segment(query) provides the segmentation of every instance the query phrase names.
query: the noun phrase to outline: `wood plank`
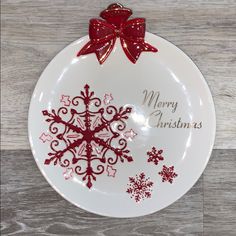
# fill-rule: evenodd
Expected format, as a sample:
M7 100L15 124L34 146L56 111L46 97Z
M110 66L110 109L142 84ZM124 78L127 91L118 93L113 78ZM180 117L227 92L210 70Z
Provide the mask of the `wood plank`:
M24 1L20 0L14 1L5 0L2 4L2 20L3 24L2 37L3 58L2 65L2 74L3 98L2 107L3 111L2 120L3 127L2 134L2 148L7 149L28 149L27 130L27 115L30 98L37 80L45 67L55 54L72 41L86 34L89 18L96 16L100 10L110 3L110 1L46 1ZM236 40L235 23L235 15L236 5L235 1L196 1L167 1L147 1L143 2L133 1L127 5L133 8L137 15L147 17L148 30L168 39L185 51L197 64L205 76L210 86L215 100L218 124L215 148L236 148L236 141L235 137L236 131L236 81L234 77L236 70L236 48L233 46Z
M79 0L60 0L56 1L48 0L32 1L18 0L2 0L2 99L2 149L29 149L27 134L27 117L29 102L35 85L42 71L53 57L68 44L87 33L89 19L98 15L100 11L113 1ZM133 8L135 15L147 18L147 30L168 39L187 53L200 68L211 88L215 102L217 117L217 131L215 148L236 148L236 82L235 78L236 70L236 49L235 45L236 37L236 22L235 18L236 6L236 1L199 1L153 0L143 1L131 0L126 6Z
M135 218L122 219L103 217L87 212L76 207L65 200L52 189L43 177L38 169L30 151L20 150L12 151L2 151L2 159L1 204L1 216L2 222L1 231L1 235L86 235L91 236L95 235L100 236L127 235L125 236L144 235L202 235L203 227L203 184L202 177L187 194L169 207L161 211L148 216Z
M236 171L236 150L229 150L225 151L216 151L210 161L208 165L204 174L204 234L208 236L220 236L224 235L231 236L229 235L236 236Z

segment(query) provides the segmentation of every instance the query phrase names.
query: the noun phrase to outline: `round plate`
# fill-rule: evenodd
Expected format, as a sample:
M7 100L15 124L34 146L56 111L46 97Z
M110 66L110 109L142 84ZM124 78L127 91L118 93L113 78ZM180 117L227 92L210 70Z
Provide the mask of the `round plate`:
M120 217L133 217L149 214L159 210L173 203L190 189L201 175L209 159L214 142L215 132L215 114L213 100L208 87L201 73L192 61L179 49L167 41L150 33L146 33L145 40L158 49L157 53L142 53L136 64L132 64L125 55L118 40L111 54L104 64L100 65L94 53L76 58L77 53L90 39L86 36L76 41L60 52L50 63L40 77L32 97L29 112L29 138L33 154L39 168L46 179L59 194L75 205L88 211L107 216Z

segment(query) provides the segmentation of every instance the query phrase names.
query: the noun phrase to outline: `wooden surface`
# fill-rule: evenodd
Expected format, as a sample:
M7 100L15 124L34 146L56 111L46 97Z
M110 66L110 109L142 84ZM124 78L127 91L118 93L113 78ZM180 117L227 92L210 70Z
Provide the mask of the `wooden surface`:
M2 226L1 230L3 235L58 235L119 236L180 235L194 235L219 236L236 235L236 175L235 177L236 163L235 158L236 154L236 150L215 150L203 175L191 190L179 200L167 208L151 215L143 217L126 219L118 219L98 216L80 209L74 206L65 200L52 189L41 174L37 167L30 151L18 150L7 150L2 152L2 189L1 193L2 197ZM122 203L117 203L122 207Z
M197 183L185 196L169 207L159 212L149 216L131 219L118 219L102 217L89 213L75 207L60 197L48 184L44 179L37 168L29 148L27 137L27 115L30 98L36 83L42 71L53 57L68 44L87 33L89 19L98 15L112 1L104 0L1 0L1 17L2 21L1 38L2 55L1 66L2 91L1 98L2 111L1 118L2 129L1 136L2 151L1 160L1 235L95 235L99 236L108 235L130 236L139 235L236 235L236 78L236 0L198 0L181 1L177 0L167 0L123 1L134 10L135 16L147 17L147 30L167 39L179 47L190 56L200 69L205 77L211 89L215 103L217 118L217 130L215 146L211 159L203 175Z
M99 12L108 5L111 1L85 0L63 0L36 0L2 0L2 95L3 99L2 104L3 113L2 118L2 145L4 149L29 149L27 134L27 115L30 99L35 85L42 71L53 57L62 49L71 42L87 34L89 18L98 16ZM205 77L211 89L215 103L217 118L217 130L215 148L236 148L236 81L235 77L236 73L236 1L212 1L203 1L190 0L182 1L150 0L140 1L127 1L126 5L132 8L136 16L147 17L147 30L167 39L179 47L190 56L200 69Z

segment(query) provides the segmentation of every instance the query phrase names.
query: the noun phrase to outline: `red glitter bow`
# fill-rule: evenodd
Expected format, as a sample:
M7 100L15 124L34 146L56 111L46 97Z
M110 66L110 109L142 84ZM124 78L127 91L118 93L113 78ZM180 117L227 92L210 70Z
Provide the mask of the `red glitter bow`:
M107 9L101 12L100 16L106 20L94 19L90 19L89 31L89 35L90 41L78 52L77 56L95 53L100 64L101 64L106 60L113 49L117 37L119 37L123 49L126 55L131 62L136 63L141 53L145 51L157 52L158 50L154 47L144 41L145 31L145 18L136 18L129 20L128 19L132 14L131 9L123 7L121 4L111 4Z

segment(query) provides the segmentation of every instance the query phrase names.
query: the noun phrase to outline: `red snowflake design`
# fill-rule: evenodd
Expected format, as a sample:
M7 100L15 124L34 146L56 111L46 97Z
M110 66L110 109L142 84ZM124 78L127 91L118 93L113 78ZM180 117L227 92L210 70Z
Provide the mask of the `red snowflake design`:
M134 158L129 154L130 150L127 149L127 141L121 136L121 132L124 132L126 128L126 122L131 111L131 107L117 107L110 105L103 109L101 99L95 96L93 91L90 91L90 87L86 84L83 91L81 91L79 96L71 98L71 107L60 107L57 111L53 109L50 111L45 110L42 112L49 124L49 132L55 136L54 140L50 144L51 152L47 153L49 158L45 160L44 164L47 165L52 164L64 167L73 167L75 174L82 176L82 180L86 182L87 187L91 188L93 184L92 182L96 180L96 176L104 173L105 167L108 164L112 166L116 164L118 161L123 162L125 161L132 162Z
M128 188L126 192L131 195L131 198L134 198L135 201L138 202L145 199L146 198L151 198L151 194L153 185L153 183L148 176L148 179L143 172L133 177L129 177L129 179Z
M158 173L158 174L162 176L162 182L167 182L167 181L172 184L173 183L173 179L177 177L178 176L174 171L174 166L166 167L168 166L163 165L162 171Z
M149 157L147 161L150 162L154 162L155 165L158 165L159 161L163 161L164 159L165 158L161 155L163 152L163 150L158 150L154 147L152 147L152 150L147 152L147 154Z

